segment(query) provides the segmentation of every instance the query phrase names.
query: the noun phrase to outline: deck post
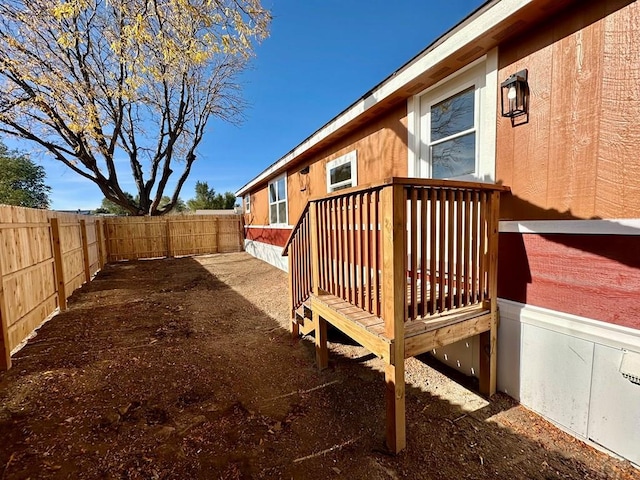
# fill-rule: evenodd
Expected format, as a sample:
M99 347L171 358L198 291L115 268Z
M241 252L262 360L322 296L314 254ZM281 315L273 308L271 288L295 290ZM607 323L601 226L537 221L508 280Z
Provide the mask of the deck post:
M319 244L318 205L316 201L309 204L310 246L311 270L311 286L312 294L316 296L319 294L319 280L320 276L319 267ZM316 312L312 312L314 327L315 325L315 340L316 360L317 366L320 371L328 367L327 325L325 319L319 316Z
M392 342L390 365L385 365L386 399L386 443L389 450L394 453L400 452L406 445L405 402L404 355L405 351L404 338L404 323L406 316L406 197L404 186L392 184L383 189L381 193L382 241L382 317L385 323L385 334Z
M488 276L488 284L489 306L491 314L491 325L490 330L480 335L480 356L479 387L482 394L489 397L496 393L497 375L497 336L498 320L497 297L497 273L498 251L499 217L500 192L495 191L490 194L490 202L487 210L488 220L487 232L488 238L488 248L487 257L489 269Z
M288 269L289 291L289 305L293 307L293 291L294 287L293 274L293 266L292 255L289 251L288 260ZM290 329L293 340L297 340L299 336L299 326L297 322L295 309L291 308L291 325Z

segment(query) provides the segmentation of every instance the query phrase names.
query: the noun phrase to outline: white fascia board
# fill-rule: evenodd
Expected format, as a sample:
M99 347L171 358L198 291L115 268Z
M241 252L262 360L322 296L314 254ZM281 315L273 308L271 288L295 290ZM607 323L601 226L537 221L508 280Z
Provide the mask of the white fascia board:
M499 0L485 10L480 10L477 15L462 21L459 25L434 42L433 46L408 63L390 76L365 96L305 140L291 151L237 191L235 196L243 196L250 188L266 179L303 153L349 123L356 118L409 83L430 68L449 57L453 53L466 45L475 41L491 29L515 13L536 0Z

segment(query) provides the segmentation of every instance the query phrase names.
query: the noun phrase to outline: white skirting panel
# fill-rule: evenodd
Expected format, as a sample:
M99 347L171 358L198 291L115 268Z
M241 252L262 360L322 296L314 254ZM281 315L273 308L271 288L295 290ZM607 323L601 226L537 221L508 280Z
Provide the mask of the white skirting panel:
M288 273L288 257L282 257L282 247L269 244L252 240L245 240L244 245L245 251L253 256L266 262Z
M546 309L500 299L500 324L498 338L498 388L567 431L584 440L593 442L636 464L640 464L640 449L631 446L640 445L640 406L640 385L624 377L620 371L623 356L640 355L640 331Z

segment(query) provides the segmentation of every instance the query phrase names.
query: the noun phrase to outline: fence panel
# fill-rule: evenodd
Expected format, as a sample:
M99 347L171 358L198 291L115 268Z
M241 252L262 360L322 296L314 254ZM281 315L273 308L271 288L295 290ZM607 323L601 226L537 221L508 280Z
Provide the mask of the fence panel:
M105 219L105 226L108 261L132 260L150 258L219 253L242 251L243 245L241 215L196 215L192 216L143 217L113 217Z
M8 354L57 307L56 286L53 252L50 237L49 212L15 207L1 206L0 212L0 325L3 331L0 355L0 367L8 368Z
M67 298L78 288L93 277L107 261L241 251L243 243L241 215L220 216L120 217L101 219L95 217L9 206L0 206L0 370L10 368L10 352L23 342L56 308L65 309Z

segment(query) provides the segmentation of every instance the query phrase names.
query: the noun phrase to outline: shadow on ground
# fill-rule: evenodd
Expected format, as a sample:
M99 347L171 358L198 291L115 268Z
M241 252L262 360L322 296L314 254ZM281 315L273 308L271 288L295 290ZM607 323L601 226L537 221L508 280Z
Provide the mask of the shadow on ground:
M53 478L159 479L224 478L368 479L423 478L427 479L484 478L578 479L631 478L638 471L571 438L500 394L488 403L426 364L432 361L424 358L407 360L407 449L398 456L387 456L382 449L384 429L384 382L381 362L359 346L340 336L331 336L330 368L321 374L315 371L312 342L292 340L288 331L287 284L285 274L243 253L111 264L72 297L69 309L48 322L14 359L14 369L0 373L0 479Z

